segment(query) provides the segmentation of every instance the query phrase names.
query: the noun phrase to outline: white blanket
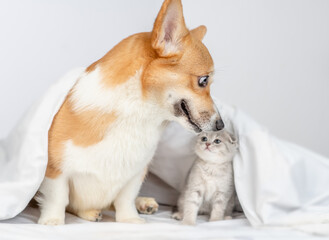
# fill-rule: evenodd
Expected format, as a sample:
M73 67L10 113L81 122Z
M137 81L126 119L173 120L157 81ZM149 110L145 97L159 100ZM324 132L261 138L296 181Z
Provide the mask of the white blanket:
M321 224L322 229L329 229L329 211L329 159L323 157L290 143L278 139L272 136L262 127L238 109L221 103L217 103L220 112L223 117L228 128L236 133L239 139L239 151L234 160L235 184L240 201L247 218L253 226L269 225L302 226L306 224ZM55 115L62 103L66 95L84 69L80 68L69 73L46 92L45 96L32 107L7 138L0 143L0 219L9 219L20 213L34 195L43 179L47 162L48 130ZM170 186L178 191L182 189L188 169L195 158L193 151L193 143L194 135L186 131L178 125L173 123L168 127L161 140L152 165L150 171ZM172 198L166 194L162 194L159 202L172 204Z
M3 221L0 225L0 239L21 240L56 240L70 240L74 239L85 240L99 239L126 240L130 239L135 240L166 240L171 239L176 240L180 240L184 239L189 240L197 239L212 240L242 240L251 239L255 240L274 239L302 240L311 239L322 239L322 237L317 237L288 228L269 228L265 227L259 228L252 228L246 219L237 219L224 221L208 222L205 216L199 216L196 226L186 226L182 225L177 221L170 218L171 213L171 209L167 207L160 207L160 211L153 215L142 215L146 220L148 224L136 224L118 223L114 222L114 216L113 212L104 212L102 222L89 222L70 214L66 213L66 224L61 226L47 226L36 224L39 214L38 209L28 208L13 219Z

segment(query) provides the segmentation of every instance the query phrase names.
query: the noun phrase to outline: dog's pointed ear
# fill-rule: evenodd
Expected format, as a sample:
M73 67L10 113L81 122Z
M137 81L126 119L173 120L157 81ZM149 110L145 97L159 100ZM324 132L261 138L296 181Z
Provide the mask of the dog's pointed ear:
M202 25L190 31L191 35L193 36L197 39L201 41L202 41L207 31L207 30L206 26Z
M165 0L161 8L155 21L152 33L152 46L157 52L161 57L169 57L179 55L182 51L182 38L188 34L188 30L185 24L181 0Z

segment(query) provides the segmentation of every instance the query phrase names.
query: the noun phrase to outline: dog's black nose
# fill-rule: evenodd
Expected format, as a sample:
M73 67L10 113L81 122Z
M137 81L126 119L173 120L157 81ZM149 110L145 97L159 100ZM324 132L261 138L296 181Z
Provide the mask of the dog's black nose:
M216 130L218 131L223 129L225 125L224 126L224 122L220 119L221 120L216 120Z

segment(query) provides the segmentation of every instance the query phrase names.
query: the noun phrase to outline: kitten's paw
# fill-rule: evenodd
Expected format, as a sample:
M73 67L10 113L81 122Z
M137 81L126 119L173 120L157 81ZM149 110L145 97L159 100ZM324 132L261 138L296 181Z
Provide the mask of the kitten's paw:
M76 214L81 218L89 221L95 222L97 222L101 221L102 217L101 210L89 210L85 211L80 211Z
M154 198L141 197L137 197L135 202L136 206L136 210L137 209L139 213L144 214L152 214L158 211L158 207L159 207L158 203L156 202Z
M208 220L210 221L208 222L219 221L223 220L223 217L212 217Z
M54 225L52 226L59 225L63 225L65 223L64 219L60 218L41 218L38 220L38 224L47 225Z
M182 222L183 225L192 225L190 226L196 225L196 220L188 219L183 219Z
M180 220L178 221L182 220L182 213L178 212L176 212L172 214L171 218L175 219L176 220Z
M141 224L147 223L146 222L146 220L142 218L138 217L134 218L124 219L117 220L117 222L126 223Z

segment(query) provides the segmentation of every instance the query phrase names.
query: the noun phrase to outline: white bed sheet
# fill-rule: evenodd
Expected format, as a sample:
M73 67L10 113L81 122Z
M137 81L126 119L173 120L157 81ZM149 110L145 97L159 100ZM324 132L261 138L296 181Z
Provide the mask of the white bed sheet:
M186 226L182 225L177 221L170 218L172 208L161 206L159 212L153 215L141 215L147 220L147 224L129 224L113 222L113 212L104 212L102 222L89 222L67 213L66 216L66 225L56 226L48 226L36 224L39 214L39 209L28 207L24 211L14 218L7 220L0 221L0 239L13 240L18 240L59 239L63 240L70 239L77 239L81 240L88 239L125 239L143 240L154 239L158 240L167 239L173 239L177 240L182 239L205 239L209 240L214 239L287 239L291 240L296 239L323 239L319 236L316 236L285 228L252 228L247 219L237 219L214 222L207 222L206 216L199 216L197 226Z
M72 239L79 235L79 239L92 239L96 237L114 239L184 239L217 239L221 237L235 236L245 239L255 238L263 239L269 235L285 237L292 239L310 238L310 236L291 230L279 229L281 230L269 229L256 230L250 227L249 222L254 226L286 226L329 235L329 194L328 190L329 174L329 159L318 155L300 147L280 140L274 137L264 128L238 109L222 103L218 103L219 110L225 121L226 127L236 133L239 138L240 149L234 160L235 182L238 195L245 213L249 220L240 220L212 223L201 223L196 227L181 226L169 218L170 211L162 211L156 215L147 217L150 224L140 226L115 223L86 223L81 220L69 215L65 226L52 227L21 223L35 223L38 215L38 210L28 209L21 213L38 189L43 178L47 162L48 146L48 130L55 115L68 92L84 70L80 68L71 72L49 89L43 98L32 107L6 140L0 141L0 219L9 219L20 213L14 220L6 220L2 222L15 224L0 224L0 239L43 239L47 238L66 239ZM189 163L194 160L191 148L191 138L186 131L171 125L163 136L150 171L171 188L170 193L157 196L158 203L175 204L175 197L171 193L177 194L184 183ZM144 196L153 196L155 191L148 189L149 193Z

